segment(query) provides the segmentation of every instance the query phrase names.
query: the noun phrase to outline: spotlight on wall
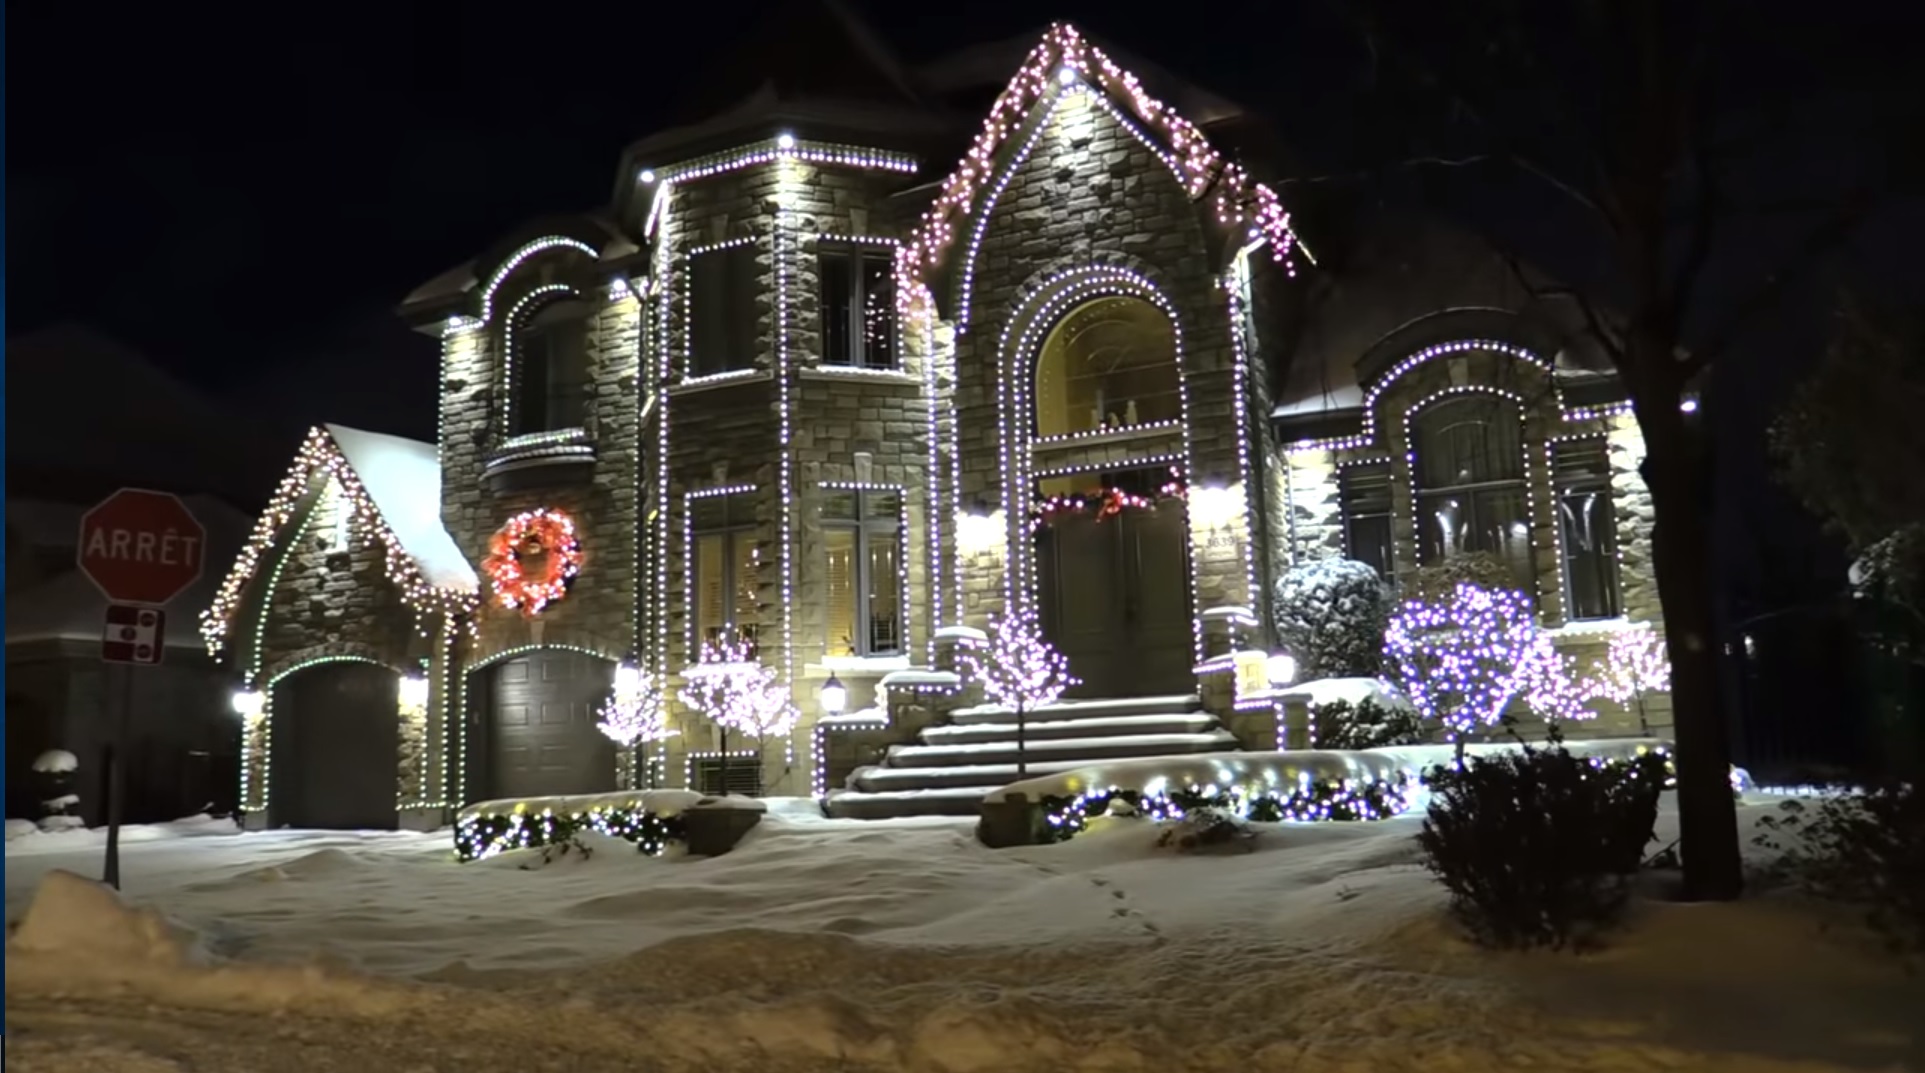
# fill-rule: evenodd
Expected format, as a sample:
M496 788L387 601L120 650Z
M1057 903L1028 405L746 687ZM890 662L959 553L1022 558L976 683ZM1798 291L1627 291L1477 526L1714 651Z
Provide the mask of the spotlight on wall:
M1188 494L1190 514L1193 522L1208 527L1226 525L1241 517L1244 506L1242 483L1238 482L1230 487L1211 486L1193 487Z
M820 690L819 699L823 714L832 716L842 714L846 707L847 699L847 692L844 686L832 672L830 677Z
M998 509L986 513L971 511L961 512L957 518L957 538L960 549L966 552L979 552L991 550L1001 545L1005 538L1004 512Z
M429 682L424 676L408 675L399 679L398 688L398 702L401 707L412 709L423 709L427 707L429 696Z
M1297 675L1297 666L1294 657L1287 653L1278 653L1270 656L1266 662L1267 677L1271 686L1280 687L1293 683Z
M259 716L264 710L265 697L262 692L250 689L238 689L233 692L230 703L233 711L244 718L253 718Z
M613 683L614 692L621 696L632 696L640 691L642 680L642 672L634 662L625 660L615 668Z
M794 148L795 144L795 139L793 135L787 132L783 132L777 136L776 142L778 149L787 150Z
M1065 65L1058 70L1057 75L1059 83L1063 86L1070 86L1076 83L1077 79L1077 73L1074 68L1068 65Z

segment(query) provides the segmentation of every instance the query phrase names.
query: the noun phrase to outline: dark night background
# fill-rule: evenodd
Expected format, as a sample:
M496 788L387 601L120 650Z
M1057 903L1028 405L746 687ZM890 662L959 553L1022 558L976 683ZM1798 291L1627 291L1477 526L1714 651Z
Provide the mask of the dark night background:
M290 454L303 427L324 420L432 439L435 342L409 333L389 311L413 286L475 254L507 228L540 213L594 207L607 199L621 147L660 125L683 96L729 53L765 4L695 5L671 13L655 5L130 5L107 15L87 4L10 4L9 332L70 320L101 327L188 382L276 426ZM1356 86L1365 56L1356 36L1317 1L1178 5L983 3L937 9L869 0L856 4L911 62L957 45L1028 33L1065 18L1267 115L1309 170L1338 173L1380 162ZM1720 366L1707 410L1719 429L1732 602L1743 613L1824 597L1841 582L1842 563L1764 474L1760 428L1786 385L1822 346L1830 294L1846 279L1900 298L1920 293L1910 239L1921 232L1916 204L1885 210ZM1873 5L1831 4L1822 8L1748 5L1735 23L1756 79L1811 86L1815 105L1860 114L1853 75L1890 60L1917 39L1912 17ZM1528 196L1473 172L1454 176L1487 229L1539 234ZM1846 153L1809 145L1783 162L1790 170L1830 168ZM1765 234L1719 268L1737 280L1777 239ZM1820 91L1849 83L1830 105ZM1556 265L1559 250L1530 251ZM1710 287L1712 302L1736 285Z

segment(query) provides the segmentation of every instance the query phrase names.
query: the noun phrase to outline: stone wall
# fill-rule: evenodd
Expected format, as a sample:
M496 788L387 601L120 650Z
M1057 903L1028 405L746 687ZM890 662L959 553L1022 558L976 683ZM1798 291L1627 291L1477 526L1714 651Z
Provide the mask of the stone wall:
M1232 489L1243 495L1235 372L1227 297L1218 285L1224 266L1183 188L1158 157L1089 93L1068 94L1054 111L1042 109L1006 142L1001 193L974 218L961 220L937 289L956 330L954 409L959 439L958 492L962 504L1002 508L1010 548L1026 548L1027 487L1004 494L1005 472L1028 472L1029 383L1034 355L1001 353L1005 326L1034 312L1052 278L1066 271L1106 265L1134 276L1171 304L1180 331L1189 420L1188 477L1193 488ZM1240 525L1229 544L1207 542L1195 549L1198 608L1248 601L1248 580ZM1005 566L1026 586L1035 572L1026 553L1002 562L957 552L969 625L981 627L986 616L1001 610L1004 577L983 575L983 567ZM1023 389L1009 394L1020 413L1003 414L1002 383L1010 378ZM1131 449L1126 458L1148 457Z
M387 578L385 545L358 525L353 529L345 551L332 553L314 522L323 498L315 493L298 522L289 525L286 546L267 556L268 567L253 584L266 586L264 601L265 627L255 659L257 684L271 679L304 660L352 654L405 672L430 655L430 646L417 627L417 614L403 602L400 589Z
M1605 420L1611 478L1611 490L1620 566L1620 587L1625 615L1629 620L1663 625L1663 611L1657 588L1651 539L1654 517L1651 496L1639 470L1646 450L1634 416L1626 411Z

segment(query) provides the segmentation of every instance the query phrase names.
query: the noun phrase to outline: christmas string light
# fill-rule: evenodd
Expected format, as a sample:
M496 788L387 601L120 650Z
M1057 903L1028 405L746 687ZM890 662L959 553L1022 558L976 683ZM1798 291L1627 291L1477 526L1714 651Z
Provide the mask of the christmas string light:
M557 814L551 808L532 813L526 803L516 803L507 812L479 811L464 813L456 824L454 834L456 859L463 862L481 860L509 850L536 848L560 844L590 832L634 842L642 854L658 857L672 844L686 841L686 820L679 814L665 816L646 808L646 799L639 797L633 802L598 804L580 810Z
M1648 624L1639 624L1633 628L1612 632L1605 657L1594 664L1592 695L1611 700L1627 710L1635 707L1642 733L1649 735L1649 723L1645 708L1645 699L1648 694L1669 692L1670 684L1670 665L1664 639Z
M483 565L499 605L510 610L518 610L533 618L551 604L563 598L580 571L584 557L572 517L563 512L540 507L511 517L490 539L490 553ZM548 566L540 577L528 576L525 560L545 557Z
M491 319L494 300L502 284L528 259L546 250L562 248L574 249L598 261L601 254L591 246L578 240L558 235L551 235L535 239L518 248L498 266L482 290L479 311L479 320L485 323Z
M1449 740L1460 744L1477 729L1496 725L1521 687L1517 671L1530 657L1537 633L1529 600L1522 592L1459 583L1441 602L1407 601L1394 613L1386 627L1384 642L1390 676L1423 719L1443 724Z
M683 183L772 162L785 157L810 163L910 174L918 169L919 161L912 155L902 152L796 139L783 134L750 145L695 158L685 162L638 172L638 181L671 184Z
M680 733L669 726L666 696L659 680L632 667L618 668L615 685L608 699L597 711L597 729L617 745L622 754L622 772L627 790L637 789L636 749L638 745L664 741Z

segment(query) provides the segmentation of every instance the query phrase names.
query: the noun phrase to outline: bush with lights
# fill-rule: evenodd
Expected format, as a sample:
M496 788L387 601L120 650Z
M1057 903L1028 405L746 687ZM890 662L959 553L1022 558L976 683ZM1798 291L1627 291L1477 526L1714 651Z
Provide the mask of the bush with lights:
M1279 644L1298 658L1304 678L1375 677L1382 668L1384 632L1393 606L1390 591L1374 567L1360 561L1336 558L1311 561L1291 567L1273 586L1272 607Z
M568 813L557 813L550 809L532 810L525 804L517 804L505 811L472 813L461 816L455 827L456 858L465 862L490 857L509 850L556 846L579 840L582 834L592 832L633 842L642 854L653 856L663 854L671 843L686 841L685 821L678 815L662 815L648 809L640 798L630 802L599 804Z
M1309 710L1313 748L1321 750L1355 750L1423 744L1428 740L1428 734L1417 714L1410 709L1386 705L1367 697L1354 704L1338 700L1312 706Z
M1407 772L1385 779L1341 779L1307 780L1288 791L1207 786L1148 793L1136 789L1112 787L1073 795L1046 795L1039 801L1050 841L1066 841L1085 829L1089 820L1102 815L1121 803L1126 812L1160 822L1180 822L1193 813L1204 812L1248 822L1302 822L1380 820L1408 811L1416 782Z
M1455 744L1460 765L1466 739L1476 731L1499 725L1509 704L1527 684L1521 673L1528 669L1540 637L1529 600L1521 592L1460 582L1441 602L1406 601L1389 620L1384 638L1387 672L1424 720L1442 724L1446 739Z
M1588 946L1621 915L1646 846L1653 838L1659 798L1668 780L1667 759L1655 750L1627 760L1604 761L1570 754L1553 724L1549 747L1475 758L1467 764L1434 768L1424 776L1433 794L1419 839L1426 867L1451 893L1451 913L1479 944L1499 948Z
M1067 659L1047 641L1035 610L1027 608L991 620L985 641L964 646L958 654L965 676L980 685L988 702L1009 708L1016 718L1017 780L1026 778L1026 713L1057 701L1065 690L1080 683L1069 671Z

